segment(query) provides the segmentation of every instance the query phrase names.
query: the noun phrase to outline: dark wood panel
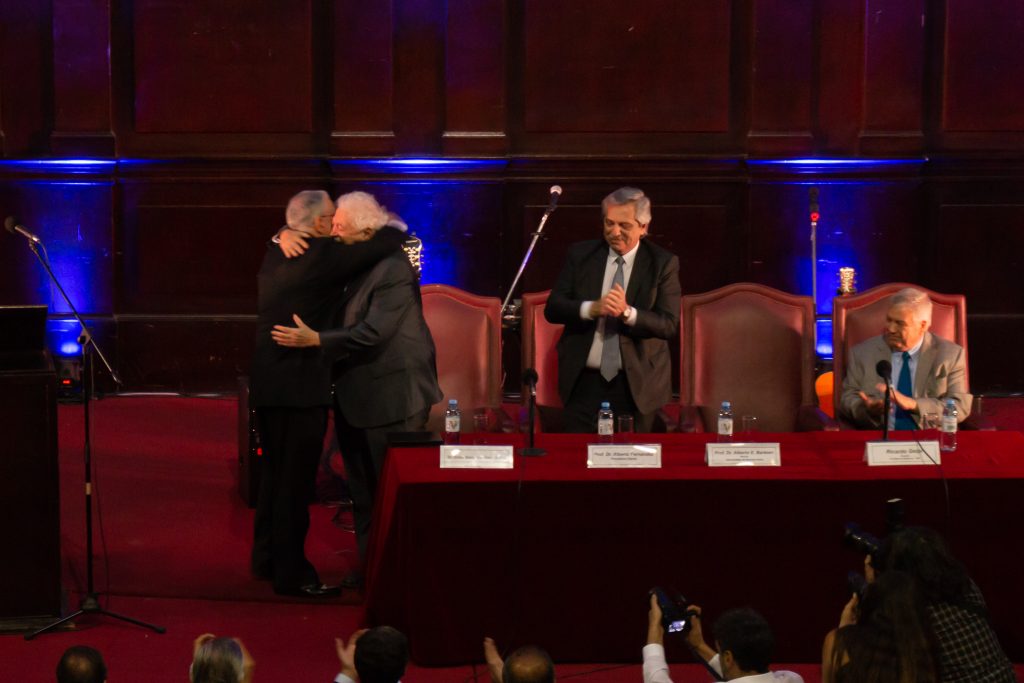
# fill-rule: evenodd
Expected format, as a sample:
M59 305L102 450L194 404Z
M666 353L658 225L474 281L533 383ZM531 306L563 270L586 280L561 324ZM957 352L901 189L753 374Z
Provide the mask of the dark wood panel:
M528 0L525 5L525 33L524 88L525 130L538 133L575 132L603 133L642 132L727 132L729 124L729 96L731 3L711 0L681 3L670 0L644 0L632 3L627 11L616 0L595 0L585 3L568 0ZM602 145L595 139L594 149Z
M972 315L972 301L968 299L968 352L969 356L971 388L973 393L1020 393L1024 387L1024 354L1020 354L1020 340L1024 338L1024 315L1019 314L999 315Z
M814 85L816 55L814 49L815 24L813 4L778 0L769 0L754 3L754 40L752 74L752 94L750 116L750 134L746 143L751 151L773 154L810 151L813 145L812 89Z
M405 155L435 155L441 153L445 111L444 94L445 52L445 0L405 0L394 3L395 21L395 99L394 103L396 152Z
M53 32L54 60L60 67L54 70L55 130L51 144L57 154L85 154L108 156L114 153L114 139L112 133L110 63L109 56L110 34L110 0L54 0Z
M819 149L825 153L841 155L857 148L862 118L864 73L864 0L820 0L821 15L818 102Z
M947 132L973 132L1024 131L1024 90L1018 85L1024 82L1024 53L1020 48L1021 37L1024 33L1024 4L1014 0L991 0L984 2L969 0L946 0L944 65L945 69L944 96L942 104L942 129Z
M444 140L444 149L447 154L500 154L506 150L505 65L505 41L504 2L500 0L448 0L446 47L446 114Z
M331 151L336 154L366 154L389 155L394 152L393 83L394 79L393 44L393 11L391 2L366 2L362 0L337 0L333 24L333 104L334 116Z
M52 7L50 2L1 2L0 7L0 141L5 157L37 153L46 150L53 117L51 84L53 79L52 40Z
M925 12L924 0L912 0L896 3L879 0L867 0L866 5L864 60L864 132L862 136L862 150L866 153L878 152L887 153L920 151L923 145L922 123L922 97L924 80L925 32L924 28Z
M282 0L254 3L243 0L223 0L214 4L197 0L140 0L134 3L134 130L141 133L312 133L311 0Z

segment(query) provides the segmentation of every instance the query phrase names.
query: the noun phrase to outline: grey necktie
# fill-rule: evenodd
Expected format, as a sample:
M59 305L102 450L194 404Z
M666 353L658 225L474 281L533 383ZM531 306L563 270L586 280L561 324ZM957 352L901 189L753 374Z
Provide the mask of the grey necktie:
M603 378L607 381L613 380L621 367L621 360L619 342L619 331L620 319L613 317L605 317L604 335L600 371ZM624 260L622 256L617 256L615 260L617 265L612 283L613 287L617 284L624 289L624 275L623 266Z

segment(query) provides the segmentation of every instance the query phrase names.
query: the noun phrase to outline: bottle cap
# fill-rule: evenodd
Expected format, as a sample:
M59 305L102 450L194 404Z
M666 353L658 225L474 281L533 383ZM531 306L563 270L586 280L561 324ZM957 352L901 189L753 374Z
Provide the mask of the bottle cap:
M731 405L730 401L726 401L728 400L722 402L722 408L725 409L730 409Z
M449 402L449 406L457 406L458 402L457 399L450 399Z
M606 401L601 403L601 408L604 409L609 409L610 407L610 402L609 402Z

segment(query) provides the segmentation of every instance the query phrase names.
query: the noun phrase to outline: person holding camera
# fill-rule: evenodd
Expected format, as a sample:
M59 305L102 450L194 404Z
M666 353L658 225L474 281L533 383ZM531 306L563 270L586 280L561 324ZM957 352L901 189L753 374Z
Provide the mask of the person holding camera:
M968 574L965 567L952 555L941 536L933 530L923 527L906 527L889 534L865 560L865 574L870 586L892 573L904 573L910 577L926 611L926 625L935 648L935 661L940 679L945 683L1011 683L1017 680L1012 664L1002 649L990 622L986 605L980 590Z
M790 671L770 671L769 666L774 648L774 636L768 623L759 613L749 608L739 608L728 610L717 619L713 627L716 648L711 648L705 641L702 630L701 607L689 604L684 612L685 624L673 623L678 632L684 633L689 647L722 680L749 683L803 683L802 676ZM651 594L647 643L643 649L643 683L671 683L664 651L664 636L666 627L663 621L663 613L657 594Z

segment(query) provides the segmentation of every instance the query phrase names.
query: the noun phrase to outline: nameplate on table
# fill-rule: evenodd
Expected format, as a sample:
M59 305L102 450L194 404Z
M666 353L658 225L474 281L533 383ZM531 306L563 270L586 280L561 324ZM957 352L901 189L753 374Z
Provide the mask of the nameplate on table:
M440 447L440 467L454 469L512 469L514 448L510 445L445 445Z
M587 468L661 468L661 444L590 444L588 448Z
M920 445L915 441L874 441L866 443L865 460L869 466L920 465L936 465L941 463L940 450L938 440L920 441Z
M707 443L706 448L706 465L714 467L745 466L781 466L780 443L766 443Z

